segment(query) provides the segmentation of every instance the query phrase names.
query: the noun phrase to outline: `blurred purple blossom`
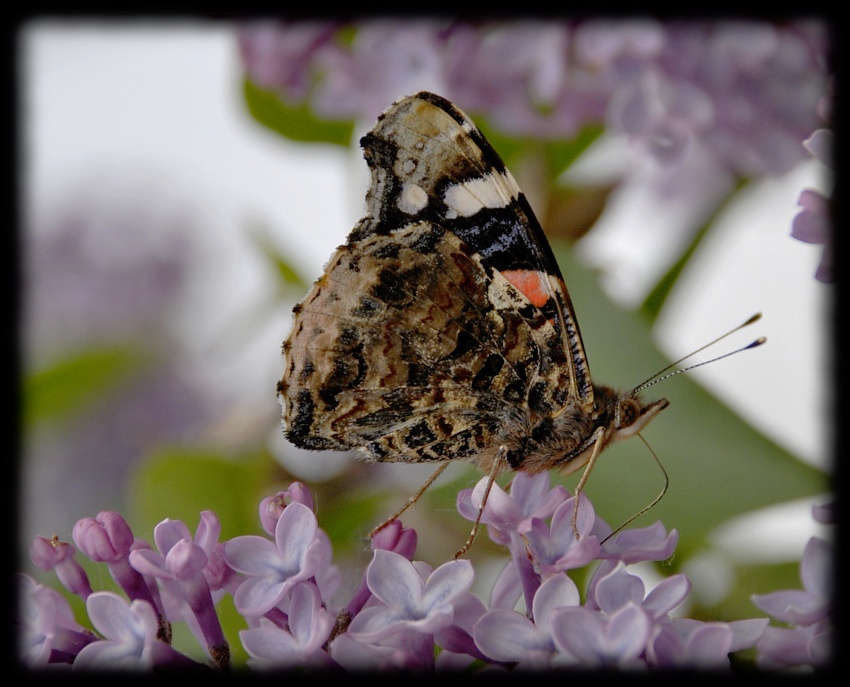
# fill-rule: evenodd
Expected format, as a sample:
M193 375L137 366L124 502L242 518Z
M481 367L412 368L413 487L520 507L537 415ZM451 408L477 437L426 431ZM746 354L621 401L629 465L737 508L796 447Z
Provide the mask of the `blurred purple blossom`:
M551 622L553 641L559 653L554 663L559 666L579 666L583 668L608 668L633 669L645 666L641 657L650 638L653 625L650 616L639 606L630 602L610 615L579 606L559 609L554 615Z
M752 596L753 603L779 621L786 627L768 627L757 642L758 664L761 668L769 670L805 667L825 668L836 658L835 653L832 613L833 609L835 550L833 544L813 536L806 545L800 565L800 574L803 590L783 590L761 595L757 594ZM836 522L834 502L813 507L812 516L818 522L832 524Z
M102 183L78 192L74 199L48 211L39 207L26 230L22 269L22 350L25 375L38 375L83 355L118 350L126 364L117 366L115 373L62 413L28 424L24 438L25 466L22 483L23 529L26 535L40 531L59 518L72 520L114 502L143 455L152 447L193 437L210 419L215 399L202 392L183 358L172 319L188 285L190 265L199 250L186 223L185 208L161 207L162 194L146 194L135 188L131 200L117 188Z
M51 663L72 663L75 657L84 646L98 638L75 621L72 611L67 601L57 592L51 588L37 583L32 577L19 572L17 576L18 593L17 625L15 629L18 655L24 664L32 668L46 666Z
M751 21L680 21L622 20L484 22L379 20L349 24L301 22L247 23L240 29L239 40L247 75L261 85L275 88L286 101L308 100L318 114L331 118L373 120L390 102L422 88L436 91L470 112L485 116L492 125L509 135L570 139L586 124L601 123L628 135L634 143L672 169L697 171L706 165L686 163L686 156L707 158L711 166L736 177L783 173L803 157L798 145L817 125L816 107L826 85L827 27L816 21L774 23Z
M795 217L792 223L791 237L806 243L824 245L821 260L814 276L820 281L828 283L836 280L833 262L833 231L831 217L831 199L814 189L806 189L801 192L798 203L802 209ZM803 142L805 147L815 159L832 168L832 152L834 145L834 136L831 130L819 129Z
M813 536L806 545L800 567L800 575L804 590L784 590L761 595L753 595L752 600L757 607L789 627L768 627L756 646L760 653L759 665L765 668L781 668L812 665L818 667L825 667L833 655L832 609L834 548L830 543Z

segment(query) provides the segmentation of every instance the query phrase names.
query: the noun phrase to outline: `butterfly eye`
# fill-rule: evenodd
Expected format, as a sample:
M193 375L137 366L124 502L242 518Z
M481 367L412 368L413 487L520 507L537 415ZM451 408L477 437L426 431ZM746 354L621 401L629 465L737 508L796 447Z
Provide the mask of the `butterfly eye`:
M619 402L617 409L616 425L618 429L629 427L637 420L640 415L640 405L633 399L629 398Z

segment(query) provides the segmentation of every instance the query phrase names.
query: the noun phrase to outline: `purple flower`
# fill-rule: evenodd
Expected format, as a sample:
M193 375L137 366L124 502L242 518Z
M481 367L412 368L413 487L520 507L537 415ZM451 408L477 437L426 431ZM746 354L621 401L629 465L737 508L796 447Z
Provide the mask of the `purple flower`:
M627 572L626 567L622 562L604 561L594 574L588 593L587 607L598 609L610 615L629 603L641 606L655 621L664 618L686 598L690 591L690 582L684 574L678 574L664 579L647 595L643 579Z
M72 534L79 549L95 562L105 562L113 578L130 599L145 601L157 610L160 627L160 638L170 641L171 631L156 584L149 583L141 572L135 569L130 563L131 548L144 548L135 542L131 529L124 518L118 513L111 511L103 511L95 518L83 518L75 524Z
M579 606L560 609L553 614L550 623L553 642L560 653L554 663L558 665L576 665L588 668L617 667L626 669L644 667L642 657L653 626L652 619L646 611L636 604L629 602L611 615Z
M512 531L523 534L530 529L532 518L545 519L551 517L557 507L570 497L567 491L561 484L549 489L550 477L546 471L535 475L519 472L512 481L509 495L497 483L493 484L481 519L482 523L488 525L491 537L496 543L509 544ZM460 514L472 522L477 518L488 480L485 476L478 482L474 489L463 490L458 494L457 507Z
M160 553L145 548L130 552L130 564L142 574L158 579L169 594L170 604L170 618L182 617L216 664L221 668L229 666L229 648L216 613L210 588L204 573L208 560L204 547L213 548L218 535L218 519L209 511L206 517L202 517L197 534L198 544L193 541L187 527L180 521L167 519L159 523L154 530L154 538Z
M95 627L105 638L87 645L80 652L74 662L74 670L149 670L156 666L188 667L196 664L157 638L158 626L156 612L147 602L137 600L130 603L117 595L109 592L95 592L88 598L86 605L89 617Z
M264 538L256 536L240 536L224 543L224 554L226 562L235 570L247 576L234 595L234 602L240 613L251 616L262 615L277 605L288 591L298 582L309 579L315 575L329 545L316 536L318 526L314 514L308 507L298 503L292 503L283 511L276 525L274 543Z
M816 107L825 87L826 31L819 23L717 22L586 21L544 22L411 22L391 20L366 22L345 26L288 23L264 28L251 24L243 32L241 42L246 70L258 83L279 84L283 98L300 100L311 87L309 98L315 111L330 116L372 120L388 103L421 87L440 92L471 112L484 114L493 125L508 135L569 138L587 124L607 121L613 129L625 132L669 169L669 180L686 169L692 174L707 167L737 175L753 176L787 171L801 157L798 142L816 126ZM327 37L332 29L354 35L347 42ZM694 158L684 167L679 163L687 156Z
M259 508L260 521L263 528L269 535L274 536L274 532L277 521L285 508L290 504L295 502L303 504L315 512L313 497L310 491L301 482L292 482L287 490L281 491L274 495L261 500Z
M332 37L338 25L330 22L284 22L277 24L262 22L250 22L239 28L238 39L241 59L257 84L265 88L278 88L293 103L300 103L307 95L313 79L311 63L321 56L323 52L334 49Z
M828 666L834 654L832 625L827 619L813 625L789 628L767 627L756 645L758 651L757 664L761 669L772 670L785 668L808 667L822 668Z
M580 602L579 592L573 581L564 574L557 574L549 578L538 588L533 600L531 619L516 611L505 609L491 610L480 617L473 627L475 642L482 652L490 659L501 662L515 662L524 667L544 668L550 666L550 659L557 651L551 635L549 623L551 615L559 608L578 606Z
M472 564L466 560L456 560L445 563L423 578L410 561L398 554L385 550L379 549L374 551L374 557L367 570L367 581L370 589L380 604L364 608L354 619L349 628L349 634L360 642L376 642L402 630L411 630L424 634L431 634L451 624L454 614L453 602L469 590L473 580Z
M827 524L835 524L837 521L837 507L835 502L831 502L821 505L814 505L812 511L812 516L816 522Z
M830 200L819 192L811 189L805 189L801 193L797 203L803 209L793 218L791 236L796 239L808 244L820 244L824 245L821 261L816 271L815 278L823 282L834 282L832 229Z
M36 566L43 570L54 570L63 586L70 591L78 595L85 600L92 591L87 575L80 564L74 558L76 549L68 543L60 542L56 536L52 538L36 537L32 542L29 550L31 559Z
M831 608L832 581L831 576L834 553L832 545L814 536L806 545L800 566L800 576L805 590L787 590L761 595L753 595L752 600L755 605L778 620L795 625L807 626L815 624L829 615Z
M17 610L16 637L19 658L27 665L33 667L44 666L50 663L71 663L82 648L89 643L98 639L89 631L76 622L68 602L57 592L50 588L36 583L30 576L20 573L17 575L19 604Z
M805 590L787 590L761 595L753 595L752 599L755 605L777 619L793 626L789 628L768 627L758 642L758 665L767 669L801 666L826 666L831 657L833 637L831 616L832 568L834 550L831 544L813 536L806 545L800 567L800 575Z
M612 529L603 521L598 518L594 533L603 542L600 558L614 558L629 564L646 561L663 561L671 557L678 541L678 532L674 529L668 533L661 522L657 522L650 526L643 528L624 530L609 538Z
M656 634L647 650L647 659L650 665L666 668L684 667L702 669L725 669L729 667L728 653L753 647L762 635L767 625L767 619L757 619L737 621L731 623L705 622L687 618L674 618L668 622L659 624Z
M371 542L372 550L383 549L395 552L411 560L416 549L418 538L416 531L410 528L404 528L398 518L383 528L372 537Z
M240 635L243 645L250 656L249 665L259 668L286 668L296 666L325 666L331 662L323 648L334 622L333 616L323 607L318 588L311 582L299 582L292 588L288 614L288 631L261 617L259 627L241 631Z
M581 567L589 563L598 555L600 547L598 538L591 534L596 518L592 505L588 499L581 494L574 529L573 524L576 497L572 497L560 505L553 514L549 527L539 518L532 519L530 531L525 535L528 547L535 561L535 566L544 577L564 570Z
M414 22L387 20L368 21L360 25L345 49L327 50L318 55L315 64L321 71L322 78L311 100L316 113L331 119L359 117L372 122L387 105L418 84L434 88L443 79L440 73L441 53L444 48L440 33L445 22L421 20Z

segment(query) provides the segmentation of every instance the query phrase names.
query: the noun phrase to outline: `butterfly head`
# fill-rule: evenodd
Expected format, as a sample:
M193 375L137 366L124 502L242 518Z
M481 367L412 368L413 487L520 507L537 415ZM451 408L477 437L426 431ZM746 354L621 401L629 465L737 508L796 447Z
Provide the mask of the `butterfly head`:
M664 398L645 403L633 392L627 392L619 395L613 402L613 417L610 424L612 435L609 443L630 437L639 433L658 413L669 405L669 401Z
M566 450L559 459L546 467L556 467L564 474L570 474L586 464L595 450L603 450L611 444L636 435L642 431L654 417L669 405L669 401L665 398L646 402L634 391L619 392L607 386L594 385L594 410L590 413L566 413L558 419L561 424L555 428L555 434L561 436L580 436L580 440L571 447L563 446Z

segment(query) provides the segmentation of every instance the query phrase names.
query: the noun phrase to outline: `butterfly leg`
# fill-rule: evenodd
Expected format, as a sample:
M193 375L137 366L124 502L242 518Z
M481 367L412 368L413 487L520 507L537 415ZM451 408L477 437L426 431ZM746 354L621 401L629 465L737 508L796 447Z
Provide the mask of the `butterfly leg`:
M416 503L421 496L429 487L449 465L449 460L440 464L434 472L429 477L414 495L409 498L405 505L389 518L371 531L369 535L370 538L374 537L377 533L399 518L407 509Z
M579 539L579 534L577 528L577 519L579 502L579 498L590 473L594 467L595 463L602 451L603 439L605 432L604 427L598 427L595 432L594 448L574 492L575 501L572 519L572 526L576 539Z
M507 453L506 447L501 447L493 463L488 479L485 491L472 529L468 539L461 549L452 557L456 560L464 555L469 549L476 538L480 523L488 498L502 459Z

